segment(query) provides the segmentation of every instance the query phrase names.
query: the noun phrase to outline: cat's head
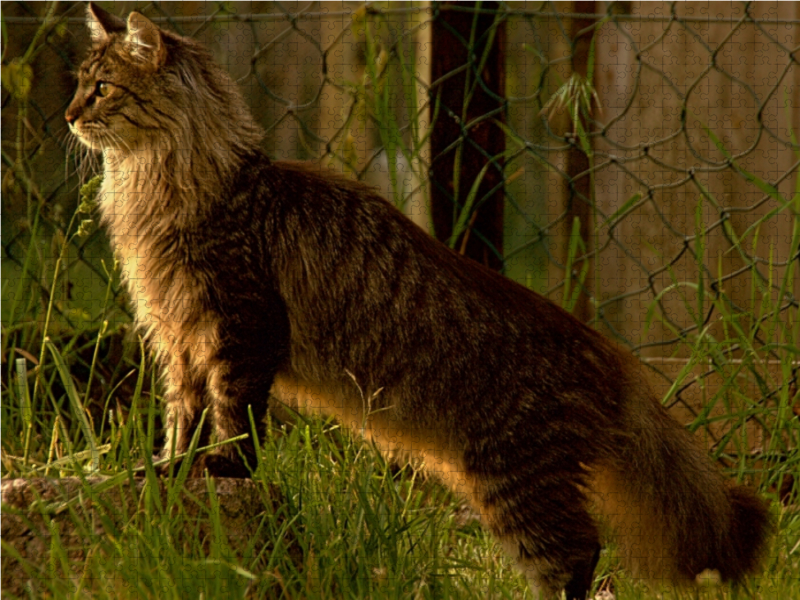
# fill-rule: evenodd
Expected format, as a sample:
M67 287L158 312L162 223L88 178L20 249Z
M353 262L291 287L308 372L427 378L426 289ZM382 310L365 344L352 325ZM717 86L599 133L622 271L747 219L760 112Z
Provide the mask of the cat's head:
M151 151L163 156L196 147L198 143L214 144L228 148L233 135L248 142L257 138L260 132L253 122L236 86L227 74L215 64L210 54L196 41L161 29L141 13L133 12L124 20L112 15L90 2L87 13L87 22L92 42L91 50L77 71L78 88L65 116L71 131L91 150L112 150L124 154Z
M136 12L131 13L126 22L90 3L87 14L87 23L92 37L92 49L87 59L82 63L77 72L78 86L74 97L64 116L70 128L80 141L93 150L112 149L135 149L141 143L147 128L160 126L160 119L153 115L153 82L167 58L166 41L160 29L144 16Z

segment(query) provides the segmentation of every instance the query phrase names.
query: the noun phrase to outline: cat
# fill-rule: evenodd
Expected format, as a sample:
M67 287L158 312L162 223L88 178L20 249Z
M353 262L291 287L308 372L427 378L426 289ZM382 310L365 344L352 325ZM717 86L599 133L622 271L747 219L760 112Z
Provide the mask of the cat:
M259 147L264 133L254 121L234 83L198 42L161 29L137 11L122 20L91 4L87 12L93 47L78 71L78 88L65 116L71 130L87 148L103 154L104 175L98 208L120 261L137 320L161 366L165 385L167 438L162 457L185 452L207 406L212 424L202 429L201 444L250 432L249 407L257 424L264 420L270 402L334 417L353 431L363 433L387 454L402 454L418 461L471 504L528 578L536 597L551 598L565 591L569 600L588 597L600 548L599 523L608 522L633 575L688 584L704 569L716 569L724 580L738 581L756 570L770 531L767 505L750 489L727 482L683 427L668 416L649 386L641 362L540 295L452 251L428 235L367 186L307 164L271 161ZM252 440L197 456L191 474L248 477L257 460Z

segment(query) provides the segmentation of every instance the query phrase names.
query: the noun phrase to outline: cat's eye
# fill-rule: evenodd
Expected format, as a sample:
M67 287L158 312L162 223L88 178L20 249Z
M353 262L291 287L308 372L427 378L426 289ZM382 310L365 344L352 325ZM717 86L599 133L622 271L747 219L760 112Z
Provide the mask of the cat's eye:
M96 92L97 96L101 97L105 97L110 93L112 89L112 85L110 83L101 81L97 83L96 88Z

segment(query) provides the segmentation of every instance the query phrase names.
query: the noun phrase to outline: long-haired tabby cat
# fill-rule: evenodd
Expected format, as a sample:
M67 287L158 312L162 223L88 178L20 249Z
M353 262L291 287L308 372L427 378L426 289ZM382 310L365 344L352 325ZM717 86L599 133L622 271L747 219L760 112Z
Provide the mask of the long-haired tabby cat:
M202 432L203 442L249 433L248 406L259 423L265 416L269 397L297 409L334 416L343 424L368 435L384 452L410 455L470 502L544 599L566 590L569 599L587 597L600 545L599 522L609 523L633 573L651 579L690 582L704 569L717 569L724 579L737 581L756 568L769 529L767 506L749 489L728 483L680 425L668 416L648 385L640 362L539 295L445 248L366 186L303 164L271 162L258 147L263 136L231 79L197 42L160 29L140 13L132 12L126 22L90 5L87 17L94 45L78 73L78 89L65 117L76 137L105 158L100 210L122 264L138 322L161 363L166 387L167 438L165 453L186 451L203 409L210 406L213 426ZM257 462L252 443L243 443L239 453L229 445L197 458L192 472L244 477Z

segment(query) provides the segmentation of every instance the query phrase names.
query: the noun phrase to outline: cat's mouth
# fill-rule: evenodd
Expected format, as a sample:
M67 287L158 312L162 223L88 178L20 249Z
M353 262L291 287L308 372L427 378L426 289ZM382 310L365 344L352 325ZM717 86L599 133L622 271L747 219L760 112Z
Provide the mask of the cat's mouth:
M71 133L84 145L93 151L114 150L120 150L129 149L129 146L121 136L99 123L75 121L77 122L68 124Z
M101 141L101 135L99 131L93 131L94 127L90 124L76 122L68 124L71 133L83 144L92 150L99 151L105 148Z

